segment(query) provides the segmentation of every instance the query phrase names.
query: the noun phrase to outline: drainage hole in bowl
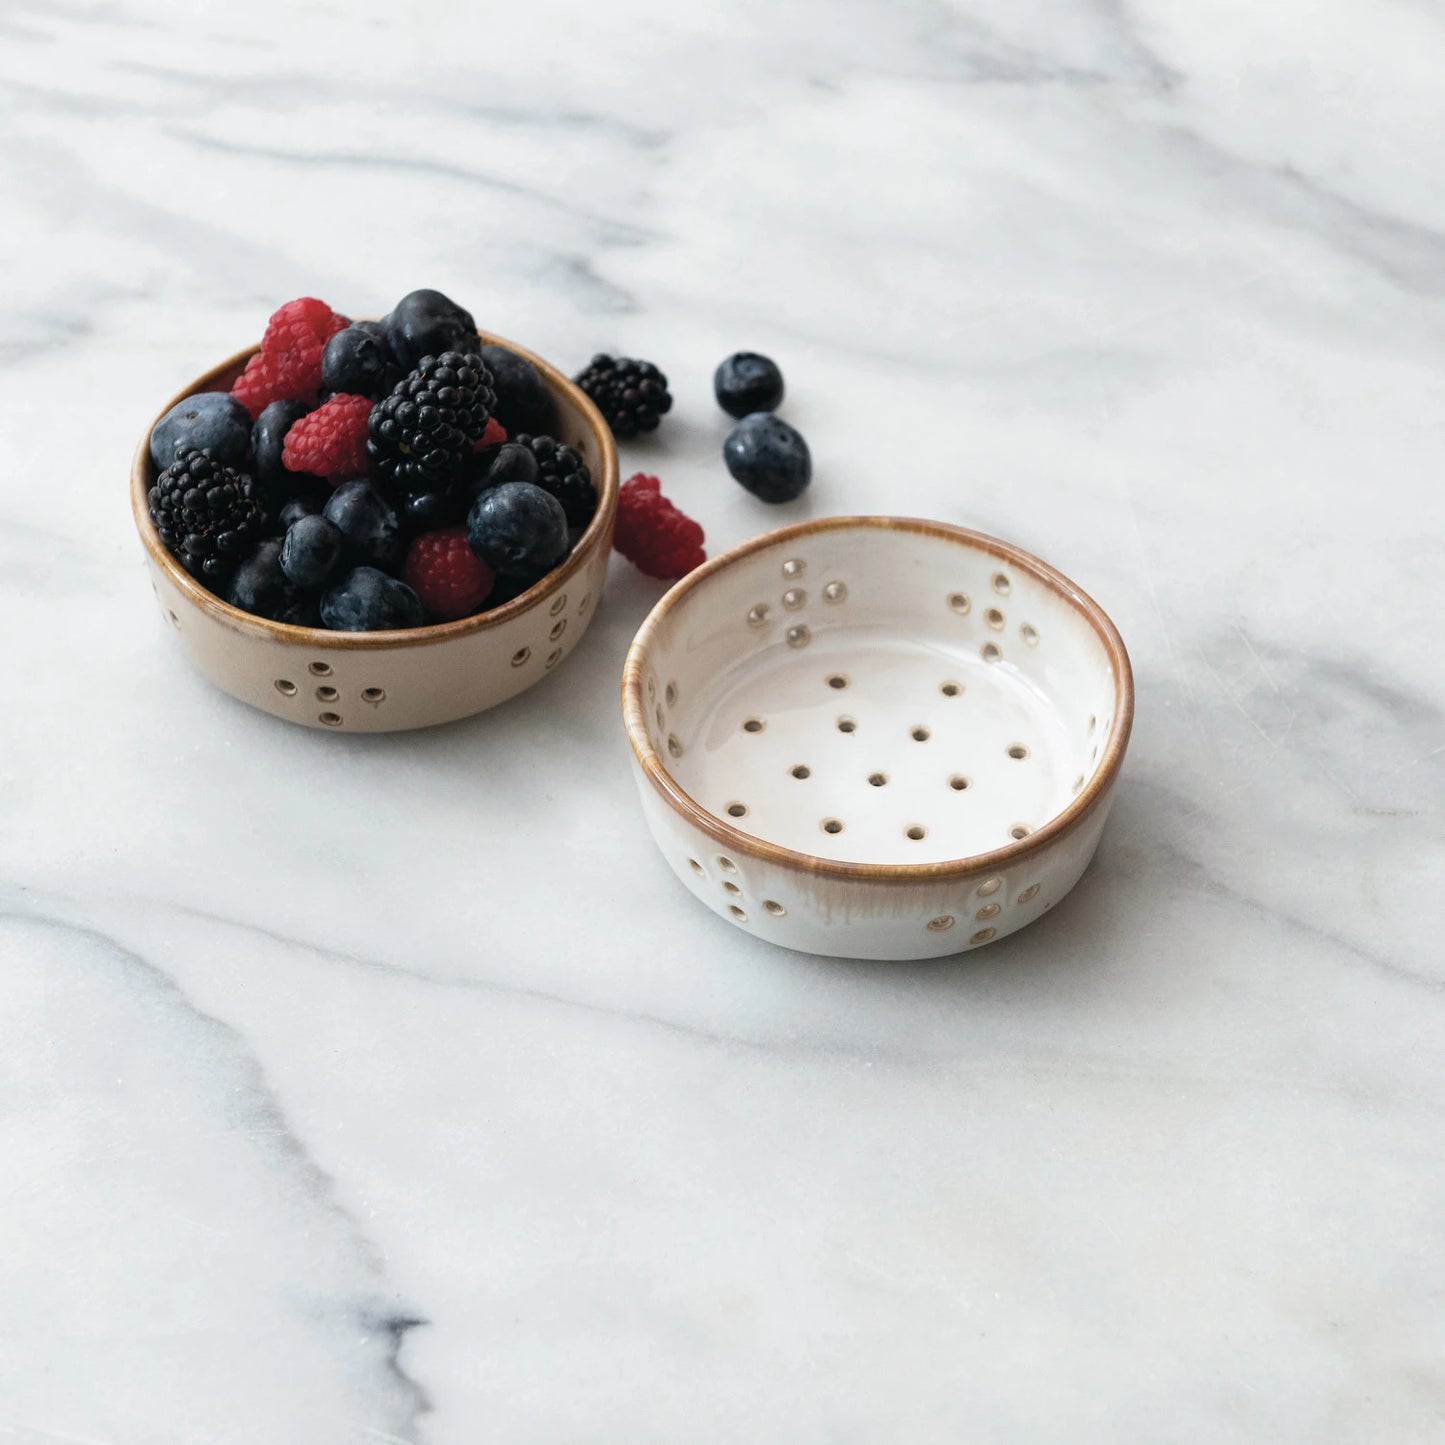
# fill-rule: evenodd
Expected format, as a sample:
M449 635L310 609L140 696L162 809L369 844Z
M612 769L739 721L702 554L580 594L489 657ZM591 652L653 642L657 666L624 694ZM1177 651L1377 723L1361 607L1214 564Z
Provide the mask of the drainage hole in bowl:
M556 641L562 636L566 629L567 625L567 618L560 618L554 625L550 631L549 636L549 640Z
M284 696L290 697L296 695L298 689L295 683L286 679L276 679L274 683L275 689Z
M554 600L550 607L549 611L550 615L555 617L565 609L567 602L567 595L564 591Z
M952 928L955 923L955 919L952 915L945 914L936 916L930 920L927 925L928 930L938 932L945 931Z
M911 731L911 737L918 742L925 742L929 740L931 736L931 731L927 727L919 725L914 727Z
M336 687L328 685L322 685L315 690L315 695L318 701L325 702L335 702L339 697L339 692Z
M1017 903L1023 905L1031 902L1038 893L1041 885L1035 882L1023 890L1018 896Z
M796 779L803 780L811 777L811 769L806 765L801 764L794 766L791 770L791 776Z
M562 650L560 647L554 649L548 656L544 663L544 668L549 669L555 665L560 659L562 655Z
M1036 628L1032 624L1026 623L1020 627L1020 635L1028 646L1032 647L1037 646L1039 639L1039 635Z
M802 559L793 558L785 561L782 567L782 575L785 580L795 580L805 575L806 571L806 562Z
M1029 835L1032 830L1028 825L1020 823L1012 826L1009 831L1009 836L1015 840L1021 840Z
M955 774L950 776L948 783L950 788L955 791L966 791L970 786L970 779L962 774Z
M974 916L976 920L982 922L997 916L1001 910L1001 906L997 903L988 903L979 908Z
M676 683L669 681L664 688L664 699L667 706L672 708L676 705L678 698L678 691Z
M980 885L976 891L978 897L987 897L998 892L1002 884L1002 878L996 876L990 878Z
M342 717L334 712L329 711L319 714L319 721L327 726L334 727L341 726L343 721Z
M313 676L320 677L331 676L333 669L329 664L319 661L315 661L310 664L308 669Z
M168 610L167 615L168 619L176 630L181 630L181 624L177 613L173 610Z
M1097 726L1097 719L1095 715L1090 715L1087 726L1087 736L1093 737Z
M588 610L591 604L591 593L586 593L578 604L577 612L579 616L584 616Z
M1071 785L1071 791L1076 794L1081 791L1084 785L1085 781L1084 775L1080 774L1076 778Z
M975 932L970 938L970 943L975 945L985 943L990 940L995 936L997 931L995 927L990 926Z
M849 687L849 680L845 675L839 674L832 674L827 679L827 683L830 688L837 690L841 690Z
M926 829L920 825L915 824L910 826L905 830L905 834L910 840L917 841L922 841L926 836Z
M511 666L515 668L523 665L529 660L531 653L530 648L524 646L516 651L513 655L511 661Z
M1005 621L1004 615L998 608L989 608L985 614L985 619L989 627L998 630L1003 628Z
M785 637L789 646L800 649L807 646L811 639L811 633L806 625L798 624L787 629Z
M737 818L741 818L746 816L748 812L747 806L740 802L734 802L727 805L726 811L730 817Z
M737 866L733 860L723 855L719 855L716 860L719 867L726 872L737 872Z
M655 709L655 718L659 731L665 727L665 713L661 704L658 704Z
M1024 745L1020 743L1014 743L1008 747L1007 754L1011 759L1018 760L1025 760L1029 755L1029 749Z
M735 904L729 906L729 911L732 917L740 922L747 922L747 914L742 908Z
M950 680L941 684L940 691L944 696L951 697L959 696L963 692L963 688L959 683Z
M786 915L787 911L786 907L775 900L765 900L763 906L766 912L775 917L781 917Z
M993 589L999 594L1006 596L1011 592L1011 583L1006 574L1001 572L994 574L992 580Z
M373 686L363 689L360 695L363 701L377 706L384 701L386 697L385 689Z
M967 615L970 609L970 600L966 593L956 592L949 595L948 604L951 610L960 615Z
M675 733L669 733L666 740L666 743L669 754L674 758L680 758L683 754L683 747Z
M846 734L851 734L855 732L857 728L857 723L852 717L844 716L837 720L837 730Z
M796 611L802 608L806 603L807 598L805 589L795 588L790 588L782 594L782 604L788 610Z
M868 780L869 784L875 788L885 786L889 780L887 774L882 772L874 772L869 775Z
M992 642L988 642L981 648L981 654L986 662L996 662L1000 660L1002 656L1002 652L998 645Z
M823 589L823 597L826 602L834 604L843 602L847 596L847 587L843 582L835 580L827 583Z
M843 822L836 818L827 818L822 820L820 825L823 831L831 835L835 835L842 832L844 828Z
M748 624L755 628L764 625L767 619L769 610L768 605L764 603L758 603L751 608L747 615Z
M745 720L742 725L742 729L746 732L752 734L757 734L764 730L766 725L763 719L753 717Z
M732 896L739 896L741 893L741 888L735 883L731 881L725 880L723 884L725 892Z
M698 860L690 857L687 861L690 868L694 874L700 877L706 877L705 870Z

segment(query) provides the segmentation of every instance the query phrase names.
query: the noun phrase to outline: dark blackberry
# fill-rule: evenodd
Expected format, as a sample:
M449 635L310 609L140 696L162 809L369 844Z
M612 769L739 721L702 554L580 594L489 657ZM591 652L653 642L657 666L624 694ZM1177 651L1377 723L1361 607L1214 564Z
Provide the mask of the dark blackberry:
M562 504L569 526L576 528L585 527L595 513L598 497L587 465L577 450L548 436L533 437L524 434L512 437L508 444L528 448L537 463L536 484L555 497Z
M178 451L174 461L158 475L148 494L150 515L164 543L191 574L210 583L222 582L233 574L242 556L249 552L265 535L267 518L252 477L215 461L207 451L191 448Z
M671 410L672 398L667 389L667 378L655 365L647 361L599 354L573 379L598 407L617 438L625 439L656 428L662 415Z
M486 428L494 401L489 372L478 353L451 351L425 358L369 414L367 452L380 479L402 497L445 489L456 477Z

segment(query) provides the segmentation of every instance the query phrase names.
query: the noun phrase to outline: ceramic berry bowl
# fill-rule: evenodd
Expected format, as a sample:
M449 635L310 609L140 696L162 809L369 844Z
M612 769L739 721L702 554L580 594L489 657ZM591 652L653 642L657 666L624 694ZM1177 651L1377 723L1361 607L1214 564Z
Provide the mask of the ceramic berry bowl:
M635 638L624 669L623 708L647 823L672 869L712 911L760 938L811 953L879 959L924 958L973 948L1013 933L1055 905L1080 878L1099 840L1132 725L1133 687L1128 656L1115 626L1093 601L1058 571L1017 547L955 526L903 518L847 517L806 522L762 536L697 568L661 600Z
M456 621L396 631L343 632L276 622L237 609L194 580L165 547L150 517L147 494L156 474L149 455L149 425L134 458L131 483L132 510L158 601L192 665L215 686L265 712L308 727L353 732L385 732L437 725L484 711L520 693L562 663L588 628L602 592L611 548L618 488L617 460L612 435L590 400L564 375L533 354L503 339L480 332L481 340L502 345L533 362L557 405L557 437L581 450L599 494L595 515L564 561L524 593L488 611ZM168 403L160 415L188 395L229 389L257 348L247 349L201 376Z

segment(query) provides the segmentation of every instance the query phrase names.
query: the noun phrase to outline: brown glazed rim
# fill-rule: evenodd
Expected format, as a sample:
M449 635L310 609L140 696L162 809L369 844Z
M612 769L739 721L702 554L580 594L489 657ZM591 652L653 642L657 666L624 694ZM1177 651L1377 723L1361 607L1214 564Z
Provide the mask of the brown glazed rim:
M1080 825L1106 797L1120 769L1134 719L1134 689L1131 665L1118 629L1096 602L1059 571L1021 548L967 528L930 520L882 516L843 516L806 521L768 532L702 564L663 596L638 631L626 657L622 691L623 714L630 744L650 784L673 810L731 852L837 880L911 883L961 879L998 870L1027 859ZM673 779L648 737L642 692L646 656L663 621L688 593L706 584L715 575L755 553L828 532L851 530L903 531L961 544L1031 574L1087 620L1108 653L1116 694L1115 725L1090 784L1060 812L1026 838L985 853L925 864L852 863L801 852L746 834L701 806Z
M162 543L149 514L148 493L152 476L148 441L154 426L173 405L198 392L219 389L239 372L260 346L247 347L197 378L169 400L144 431L133 460L131 478L131 505L136 528L149 556L190 603L239 634L307 648L354 651L395 649L438 644L504 624L535 607L580 570L601 544L609 547L618 491L617 455L611 431L589 398L572 381L536 354L506 339L479 330L482 343L501 345L532 362L553 392L563 393L582 415L592 433L601 457L597 511L565 561L522 594L493 610L448 623L391 631L350 633L270 621L242 611L211 592L187 573Z

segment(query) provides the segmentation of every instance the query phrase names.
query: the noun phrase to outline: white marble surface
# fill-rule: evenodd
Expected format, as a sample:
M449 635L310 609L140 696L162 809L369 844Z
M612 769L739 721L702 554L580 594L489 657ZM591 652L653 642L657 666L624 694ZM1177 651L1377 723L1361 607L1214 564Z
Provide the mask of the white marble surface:
M1437 1441L1445 1436L1442 532L1445 528L1445 12L1430 3L981 0L463 4L9 0L0 10L0 698L0 1440L26 1445L474 1445L478 1442ZM655 855L634 805L615 699L624 646L659 591L618 559L599 623L568 667L500 713L425 735L360 739L294 731L210 691L188 672L152 604L126 508L125 469L143 419L188 375L257 335L272 304L306 291L360 314L434 284L566 366L608 346L658 359L680 398L664 433L623 460L658 472L719 548L798 515L893 509L977 524L1047 555L1119 620L1139 674L1139 722L1114 816L1093 872L1041 925L967 959L918 966L843 964L772 951L700 911ZM735 346L775 353L818 466L805 502L767 511L726 479L708 373Z

